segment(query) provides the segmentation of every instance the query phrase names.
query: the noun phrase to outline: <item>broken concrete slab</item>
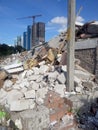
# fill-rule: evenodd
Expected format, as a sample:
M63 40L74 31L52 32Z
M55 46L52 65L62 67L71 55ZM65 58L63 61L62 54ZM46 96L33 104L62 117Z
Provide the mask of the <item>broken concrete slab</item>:
M64 97L66 89L66 86L63 84L55 84L54 88L55 92L59 93L61 97Z
M16 68L8 69L7 72L10 73L18 73L24 71L24 68L22 67L18 67Z
M7 91L11 90L12 88L13 82L10 80L6 80L4 83L3 88Z
M30 90L24 93L25 97L25 99L35 99L36 95L35 94L35 90Z
M21 91L17 90L12 90L7 92L7 96L6 100L8 105L10 105L12 102L17 101L23 98L24 96L24 95Z
M39 72L40 74L44 74L49 71L49 66L45 65L41 66L40 65Z
M41 99L45 98L46 93L47 95L48 90L47 86L46 88L41 88L37 90L36 94L36 98L43 98Z
M26 100L22 99L20 100L16 100L10 103L10 111L21 111L29 109L33 109L35 105L34 101L32 99Z
M34 81L31 81L29 87L30 85L30 88L34 90L38 90L40 85Z
M65 84L66 80L66 78L64 74L65 73L62 73L58 75L57 79L61 84Z

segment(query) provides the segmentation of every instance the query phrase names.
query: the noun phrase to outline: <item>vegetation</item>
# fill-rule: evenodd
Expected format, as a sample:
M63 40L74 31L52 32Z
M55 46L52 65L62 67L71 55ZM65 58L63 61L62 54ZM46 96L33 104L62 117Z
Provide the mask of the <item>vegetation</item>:
M21 52L26 50L21 46L14 46L16 47L5 45L7 44L0 44L0 56L5 56L17 53L18 51L20 53Z

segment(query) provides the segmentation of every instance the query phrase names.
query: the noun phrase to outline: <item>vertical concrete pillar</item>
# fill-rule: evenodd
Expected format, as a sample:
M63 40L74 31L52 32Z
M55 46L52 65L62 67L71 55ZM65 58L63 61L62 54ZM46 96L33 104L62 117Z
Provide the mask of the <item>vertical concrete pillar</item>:
M75 39L75 0L68 0L68 36L67 41L68 39L67 50L67 90L69 91L73 91L74 89L74 53Z
M96 51L96 60L95 63L96 61L95 65L96 63L95 68L95 80L98 84L98 46L97 44Z

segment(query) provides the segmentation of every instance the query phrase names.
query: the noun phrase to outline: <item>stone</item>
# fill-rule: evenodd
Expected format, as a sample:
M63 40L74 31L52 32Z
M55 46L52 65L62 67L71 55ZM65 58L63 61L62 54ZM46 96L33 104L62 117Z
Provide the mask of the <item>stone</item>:
M55 92L59 93L61 97L64 97L65 93L64 93L66 89L66 86L63 84L56 84L54 87Z
M92 79L92 75L90 73L80 70L75 70L75 76L81 79L82 80L91 80Z
M45 75L48 75L48 79L56 80L59 74L57 71L53 71L55 72L50 72Z
M93 99L94 99L98 98L98 91L95 91L93 94Z
M21 77L21 79L26 78L26 76L27 70L24 70L19 76L19 80Z
M41 62L39 62L39 64L40 66L45 65L45 61L44 60Z
M83 88L80 86L78 86L75 88L76 92L81 93L83 92Z
M30 90L24 93L26 99L30 99L35 98L36 94L35 96L35 90Z
M63 72L67 72L67 66L66 65L62 65L61 68L61 69Z
M33 74L35 75L32 75L28 77L28 81L35 81L40 78L40 75L39 75Z
M36 101L37 104L40 105L44 104L44 100L41 98L37 98Z
M4 83L3 88L6 90L11 90L12 88L13 82L10 80L6 80Z
M41 67L40 65L39 72L40 74L44 74L49 71L49 67L46 65L42 65Z
M82 83L81 79L75 76L74 77L74 81L77 85L81 83Z
M1 87L0 92L0 103L1 105L5 105L7 96L7 92L3 89Z
M28 70L26 73L26 77L28 77L34 74L33 70Z
M28 88L29 87L29 83L27 79L25 78L24 80L23 78L19 85L21 87L19 88L24 88L24 87Z
M32 69L35 75L39 75L39 68L37 67L33 67Z
M83 81L82 84L85 88L87 88L91 90L95 85L94 86L94 82L90 81Z
M37 90L36 95L36 99L39 98L43 98L41 99L45 98L46 93L47 95L48 89L49 88L41 88Z
M36 108L38 109L35 109L24 111L20 113L20 117L23 119L24 125L23 130L43 130L44 128L48 128L50 122L49 117L49 109L46 107L42 105L41 105Z
M12 63L14 64L4 66L3 68L6 70L9 70L15 68L21 67L23 64L21 63Z
M0 73L0 80L3 80L7 78L8 74L3 70L1 70Z
M34 81L31 81L30 84L30 88L32 88L34 90L38 90L39 88L39 84Z
M64 74L65 73L62 73L58 75L57 79L61 84L65 84L66 80L66 78Z
M16 127L20 130L22 130L23 127L22 124L20 117L19 119L16 119L15 122Z
M19 68L8 69L7 72L12 74L13 73L18 73L24 71L24 68L22 67L17 67Z
M12 90L7 92L7 95L6 100L8 105L10 105L12 102L17 101L23 98L24 96L24 95L21 91L15 90L14 89Z
M21 99L22 100L17 100L16 102L16 100L11 102L10 107L10 111L21 111L29 109L33 109L35 105L34 101L31 99L27 100Z

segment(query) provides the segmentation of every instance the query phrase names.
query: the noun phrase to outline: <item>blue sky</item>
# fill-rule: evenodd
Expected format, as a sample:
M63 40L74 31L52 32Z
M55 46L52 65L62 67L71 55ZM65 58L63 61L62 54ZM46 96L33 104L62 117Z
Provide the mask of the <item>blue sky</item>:
M15 40L17 36L22 35L25 30L26 32L27 25L32 25L33 20L29 18L30 19L25 19L17 20L17 18L35 15L41 14L42 16L35 19L36 22L44 22L46 27L46 41L59 34L59 33L67 28L67 5L68 0L0 0L0 43L3 43L14 44L14 40ZM83 7L77 19L78 22L83 22L83 23L94 20L98 20L98 14L97 16L98 10L98 0L76 0L76 14L81 6Z

